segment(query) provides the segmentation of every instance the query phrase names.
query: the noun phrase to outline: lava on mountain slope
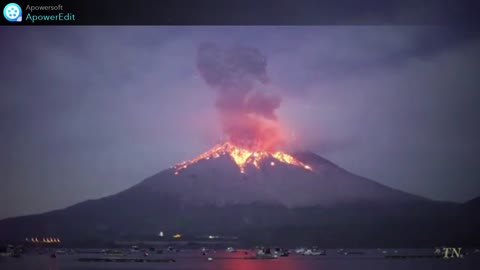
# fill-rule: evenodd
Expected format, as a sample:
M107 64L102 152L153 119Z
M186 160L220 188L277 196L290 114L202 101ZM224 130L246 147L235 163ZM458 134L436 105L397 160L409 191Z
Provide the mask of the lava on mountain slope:
M212 158L217 158L223 155L227 155L236 163L239 168L241 173L244 173L246 166L250 164L254 166L258 169L260 168L260 162L268 158L272 158L280 162L304 168L308 170L313 170L309 165L303 163L287 153L279 151L252 151L245 148L238 147L228 142L214 146L214 147L209 150L190 160L179 163L173 167L175 174L193 164L203 160L208 160ZM269 165L274 166L276 165L272 160Z

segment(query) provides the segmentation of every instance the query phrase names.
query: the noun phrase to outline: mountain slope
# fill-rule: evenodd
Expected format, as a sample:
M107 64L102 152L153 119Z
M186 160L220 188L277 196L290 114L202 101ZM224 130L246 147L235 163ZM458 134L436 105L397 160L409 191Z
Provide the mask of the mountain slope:
M405 202L415 200L426 200L419 197L392 189L367 179L351 174L332 163L326 162L319 162L306 154L298 153L299 158L312 165L313 171L307 170L301 167L277 162L274 166L268 165L275 161L271 159L263 159L259 169L249 165L242 174L228 156L221 156L215 159L202 160L175 174L173 170L166 170L142 182L131 190L141 189L143 193L148 191L159 192L168 190L168 193L173 195L180 201L187 204L214 204L218 205L231 204L245 204L257 202L280 204L287 207L318 206L328 206L340 203L348 203L360 201L395 202Z

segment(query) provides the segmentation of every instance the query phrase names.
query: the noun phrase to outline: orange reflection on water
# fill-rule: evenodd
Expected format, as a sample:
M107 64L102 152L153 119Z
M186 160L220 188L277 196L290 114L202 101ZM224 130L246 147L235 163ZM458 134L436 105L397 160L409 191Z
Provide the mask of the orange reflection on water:
M300 269L300 266L296 264L300 261L287 257L283 257L276 259L246 259L242 257L238 256L234 256L231 258L227 258L220 260L213 261L219 266L218 269L227 270L289 270Z

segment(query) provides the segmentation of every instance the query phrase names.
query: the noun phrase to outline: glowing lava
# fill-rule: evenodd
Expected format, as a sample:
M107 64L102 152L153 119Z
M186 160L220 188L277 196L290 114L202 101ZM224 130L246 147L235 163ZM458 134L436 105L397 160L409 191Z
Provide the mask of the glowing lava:
M240 173L244 173L247 165L250 164L260 169L260 162L268 158L272 158L277 160L280 162L301 167L308 170L312 170L312 168L296 159L292 156L286 153L278 151L274 152L264 151L253 151L243 148L238 147L227 142L227 143L216 145L213 148L191 160L185 161L174 166L175 174L178 174L181 170L186 168L190 165L202 160L208 160L212 158L217 158L223 155L228 155L237 165L240 169ZM270 165L275 167L275 162L271 161Z

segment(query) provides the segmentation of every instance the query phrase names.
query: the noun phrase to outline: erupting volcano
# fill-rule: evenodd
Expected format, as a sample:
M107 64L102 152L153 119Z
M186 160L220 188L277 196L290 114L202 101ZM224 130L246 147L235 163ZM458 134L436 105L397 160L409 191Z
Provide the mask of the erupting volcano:
M285 152L288 146L285 134L289 133L276 114L282 101L276 88L269 84L266 57L257 49L239 46L225 48L207 42L198 47L196 65L199 74L215 94L214 104L223 138L208 138L221 143L196 157L162 170L125 190L102 198L87 201L47 213L0 220L0 243L20 243L37 235L57 236L69 246L81 245L86 247L117 246L134 241L164 245L212 246L233 245L251 247L256 245L293 247L297 246L352 247L393 246L404 247L431 246L447 244L454 246L472 246L472 236L480 235L473 230L479 228L480 220L471 218L478 212L478 199L463 208L459 205L433 201L389 187L352 173L312 152ZM223 239L204 238L210 235L235 236ZM197 119L191 118L202 124L212 118ZM182 235L181 242L176 239L178 234ZM475 237L476 245L480 237ZM424 241L433 238L434 242Z
M259 169L264 162L271 166L275 166L275 161L301 167L307 170L313 170L310 166L301 162L292 156L279 150L286 143L275 111L280 107L281 97L265 91L262 87L270 81L267 74L266 68L267 64L266 59L257 49L237 46L227 49L223 49L212 43L205 43L198 47L197 67L204 80L217 94L215 105L218 112L221 128L228 138L228 142L217 145L208 151L191 160L183 162L174 166L175 174L200 160L215 158L226 155L239 167L241 173L245 173L246 167L250 164Z
M287 153L279 151L272 152L266 151L256 151L234 146L233 144L227 142L227 143L216 145L216 146L193 159L180 163L174 166L175 174L178 174L180 170L185 169L190 165L196 163L201 160L208 160L212 158L217 158L223 155L227 155L236 163L239 168L241 173L244 173L246 166L250 164L259 169L262 162L265 162L268 158L277 160L280 162L301 167L308 170L313 170L309 165L303 163ZM275 162L270 160L269 165L271 166L275 166Z

